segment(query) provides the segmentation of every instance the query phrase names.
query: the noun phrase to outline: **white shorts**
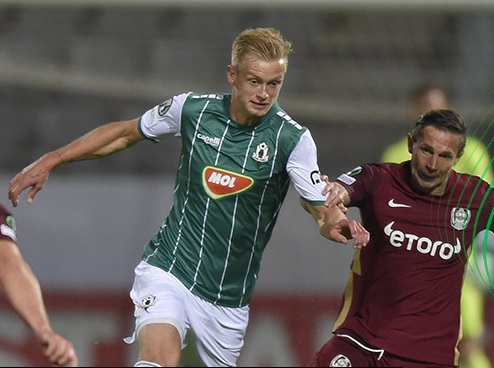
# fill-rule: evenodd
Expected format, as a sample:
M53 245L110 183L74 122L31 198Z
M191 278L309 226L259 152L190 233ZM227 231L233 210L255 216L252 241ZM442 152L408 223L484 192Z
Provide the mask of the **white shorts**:
M176 327L180 335L183 348L186 334L190 327L196 335L196 342L198 354L207 366L235 366L242 348L249 318L249 307L233 308L217 306L194 295L172 274L142 261L134 270L135 276L130 296L135 306L135 330L134 335L123 340L129 344L134 342L141 329L148 324L155 323L168 323Z

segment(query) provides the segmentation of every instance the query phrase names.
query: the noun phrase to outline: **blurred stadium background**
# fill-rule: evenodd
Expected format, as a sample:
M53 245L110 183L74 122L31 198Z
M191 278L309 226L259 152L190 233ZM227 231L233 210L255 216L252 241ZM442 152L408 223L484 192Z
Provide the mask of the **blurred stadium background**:
M73 164L56 170L33 204L12 209L7 197L9 178L43 153L66 143L104 122L135 117L178 92L228 92L225 69L229 62L231 42L240 29L269 25L280 29L294 46L280 103L294 119L310 128L318 145L321 170L333 177L361 162L378 160L384 147L407 132L411 123L408 108L408 92L417 85L427 81L442 85L450 92L452 105L468 121L470 133L483 140L494 154L492 115L494 76L494 0L269 0L180 0L106 0L96 1L0 0L0 182L1 202L11 208L17 218L20 244L24 255L40 278L54 325L75 342L83 366L132 366L136 351L121 341L133 329L132 306L127 296L144 243L155 233L169 208L180 142L174 140L156 146L146 142L130 150L101 160ZM351 256L351 248L327 243L318 235L312 220L301 210L291 190L266 253L252 308L252 316L244 351L239 362L241 366L303 366L330 333ZM42 366L29 333L2 302L0 306L0 361L2 366ZM488 331L485 343L494 360L494 302L488 297Z

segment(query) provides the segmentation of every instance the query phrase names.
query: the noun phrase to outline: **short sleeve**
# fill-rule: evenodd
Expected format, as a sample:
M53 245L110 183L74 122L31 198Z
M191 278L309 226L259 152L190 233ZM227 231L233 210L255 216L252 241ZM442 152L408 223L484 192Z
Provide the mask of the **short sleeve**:
M181 119L182 109L188 95L188 93L184 93L173 97L145 112L140 118L139 127L141 134L148 139L158 142L171 136L180 136Z
M327 197L321 193L326 184L320 178L320 173L317 161L317 149L312 136L308 129L302 136L290 155L287 164L287 170L295 189L302 198L314 205L322 205Z

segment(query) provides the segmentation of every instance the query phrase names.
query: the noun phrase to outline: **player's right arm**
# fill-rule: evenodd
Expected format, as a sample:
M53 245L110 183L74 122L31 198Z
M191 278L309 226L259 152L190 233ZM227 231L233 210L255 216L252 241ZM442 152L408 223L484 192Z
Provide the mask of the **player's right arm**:
M347 243L349 239L353 239L353 247L356 249L360 249L368 244L370 237L369 232L357 221L352 219L348 219L340 206L328 205L313 205L301 199L300 202L303 208L312 215L315 220L321 235L330 240L345 244Z
M109 123L96 128L66 145L56 150L46 153L33 163L26 167L11 180L9 190L9 198L15 208L19 203L19 196L26 188L31 188L27 195L27 202L31 203L38 192L41 190L48 179L49 173L55 168L63 164L78 161L95 159L109 155L128 148L145 139L139 131L139 121L137 118L131 120Z

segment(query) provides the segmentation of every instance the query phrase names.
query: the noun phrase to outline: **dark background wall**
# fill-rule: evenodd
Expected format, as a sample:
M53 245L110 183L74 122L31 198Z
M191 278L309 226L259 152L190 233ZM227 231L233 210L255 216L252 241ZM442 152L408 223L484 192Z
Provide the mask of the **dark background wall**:
M312 130L318 145L322 170L330 174L336 174L358 162L378 160L384 146L407 132L413 119L406 108L409 91L422 82L433 82L444 86L450 93L453 105L469 123L471 133L481 137L489 125L494 58L494 7L456 6L411 6L412 2L404 1L402 6L372 6L372 1L357 1L347 7L333 1L285 2L292 5L266 5L239 6L237 2L212 2L210 6L187 5L189 2L138 2L98 2L102 4L122 3L131 5L100 5L96 2L67 2L75 5L32 6L30 1L2 1L0 7L0 111L2 129L0 170L17 170L47 151L67 142L101 123L135 117L173 94L184 91L211 92L230 91L225 76L232 40L239 31L247 27L272 26L279 28L293 43L294 51L280 102L292 117ZM175 170L177 143L158 148L144 145L120 156L68 169L96 174L114 172L161 174ZM159 151L172 159L148 159Z

